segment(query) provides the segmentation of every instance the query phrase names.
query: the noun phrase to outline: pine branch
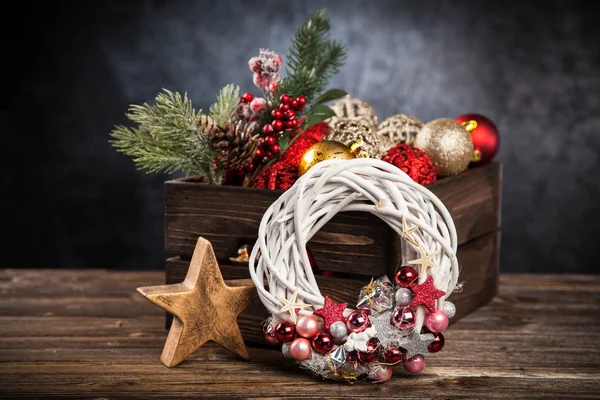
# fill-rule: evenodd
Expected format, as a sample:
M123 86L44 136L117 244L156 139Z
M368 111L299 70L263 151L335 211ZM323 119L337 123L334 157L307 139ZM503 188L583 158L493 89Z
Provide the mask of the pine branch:
M210 106L210 116L220 125L224 124L227 120L231 119L239 103L239 94L240 90L239 86L234 86L232 83L222 88L217 97L217 102Z
M135 128L116 126L111 133L111 144L121 152L133 157L136 165L141 169L145 169L149 172L169 172L181 171L187 175L199 174L209 183L220 183L222 179L222 171L215 170L213 166L214 153L206 137L202 132L198 124L202 111L196 113L186 93L182 98L181 94L164 89L164 92L157 94L155 106L147 104L130 106L127 116L130 120L138 124Z

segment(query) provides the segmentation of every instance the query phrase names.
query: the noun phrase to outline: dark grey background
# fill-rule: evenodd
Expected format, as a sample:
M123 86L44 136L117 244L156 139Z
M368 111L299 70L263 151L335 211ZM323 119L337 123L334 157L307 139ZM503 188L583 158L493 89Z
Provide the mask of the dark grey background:
M230 81L252 90L247 61L261 47L269 47L285 55L293 33L312 9L327 6L333 25L333 36L349 44L349 61L331 84L371 103L381 119L401 111L426 120L479 111L497 122L503 142L498 158L505 163L503 209L502 266L503 271L597 272L593 256L598 254L600 182L598 178L600 141L600 30L593 2L375 1L296 1L202 1L64 2L36 6L23 2L21 10L7 16L19 28L4 26L4 65L8 67L2 90L2 267L72 267L163 268L163 182L167 177L137 172L130 159L117 153L107 142L112 125L126 122L123 114L129 104L150 101L162 87L189 92L196 106L207 109L219 88Z

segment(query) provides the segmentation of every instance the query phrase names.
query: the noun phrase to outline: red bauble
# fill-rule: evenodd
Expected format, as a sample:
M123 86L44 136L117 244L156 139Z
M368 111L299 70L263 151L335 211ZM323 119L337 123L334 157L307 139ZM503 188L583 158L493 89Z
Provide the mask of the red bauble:
M475 158L471 165L484 165L490 162L498 152L500 143L500 139L498 130L496 126L491 120L484 116L479 114L472 113L462 115L456 118L456 121L461 122L471 133L471 138L474 146ZM477 157L480 157L479 161L475 161Z
M403 308L397 308L393 313L391 322L395 325L397 329L402 330L407 330L415 326L416 315L413 310L409 307L405 307Z
M306 97L301 95L297 99L299 106L303 106L306 105L307 101Z
M371 338L367 343L367 351L365 352L359 351L357 354L358 358L361 362L366 363L372 362L376 360L379 354L379 339L375 338Z
M252 94L248 92L249 93L245 93L241 96L240 101L243 103L250 103L253 99L254 98Z
M295 326L289 322L285 321L279 323L275 328L275 336L280 342L285 343L290 342L294 339L295 333Z
M263 132L265 135L269 135L273 133L274 131L274 129L272 125L271 124L267 124L263 126Z
M271 125L272 125L275 132L279 132L283 129L284 125L282 121L280 120L274 120ZM278 109L277 111L279 111Z
M382 160L388 162L397 167L407 174L414 181L420 184L425 185L430 184L436 181L436 174L434 165L428 156L421 150L406 144L400 143L388 150L386 154L382 158Z
M287 94L282 94L279 99L280 103L284 104L288 104L289 103L291 99L290 98Z
M271 152L274 154L279 154L279 153L281 149L280 150L280 145L278 144L273 144L271 148Z
M281 111L282 110L276 109L272 111L271 114L274 120L279 120L283 118L283 112Z
M334 340L330 333L326 332L318 332L312 340L312 346L315 351L321 354L324 354L328 352L333 348L334 344Z
M396 272L395 279L396 284L401 287L408 287L412 283L418 278L418 274L414 267L407 266L403 266Z
M263 150L260 146L256 151L255 153L255 157L258 158L262 157L263 155Z
M274 326L269 326L265 332L265 338L268 343L272 345L276 345L280 344L280 342L276 335Z
M438 352L443 349L445 343L445 339L442 333L440 332L438 333L433 333L434 337L434 341L428 345L428 350L430 353L434 353Z
M289 110L285 112L284 113L284 117L289 120L293 120L291 119L295 118L296 114L293 110Z
M355 311L348 315L347 319L346 324L350 332L361 332L368 328L368 319L366 315L359 311Z
M285 113L286 112L290 110L290 106L289 104L281 103L279 107L280 110Z
M273 136L269 136L265 138L264 141L265 144L270 147L274 145L276 142L275 143L275 138ZM265 127L268 126L267 124Z
M405 355L406 351L401 351L404 349L401 349L394 347L393 347L386 349L382 356L382 361L387 364L396 364L400 362L404 363L405 359Z
M299 105L298 100L296 99L292 99L290 103L292 109L297 109Z

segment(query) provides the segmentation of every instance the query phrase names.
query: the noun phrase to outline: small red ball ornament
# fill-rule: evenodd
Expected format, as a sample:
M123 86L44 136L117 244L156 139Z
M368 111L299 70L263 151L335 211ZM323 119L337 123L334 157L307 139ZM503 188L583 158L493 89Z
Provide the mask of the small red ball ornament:
M457 122L462 123L471 134L471 138L474 146L474 153L471 165L484 165L492 161L499 149L500 141L499 133L497 127L491 120L484 116L479 114L472 113L462 115L456 118Z
M384 352L382 356L382 360L384 363L393 365L405 361L405 350L404 353L401 349L394 347L390 347L392 348L389 348Z
M282 130L284 126L283 122L280 120L274 120L271 125L273 126L274 131L278 132ZM278 109L277 111L279 111Z
M376 360L379 354L379 339L375 338L370 338L366 346L368 351L364 352L360 351L357 354L358 358L361 362L366 363L372 362Z
M312 346L315 351L321 354L324 354L328 352L333 348L334 344L334 340L330 333L326 332L320 332L315 335L312 341Z
M347 319L346 324L350 332L356 332L356 333L364 331L368 326L368 319L362 312L356 311L348 315Z
M279 154L281 150L280 145L278 144L273 144L271 148L271 152L274 154Z
M297 109L299 105L298 100L296 99L292 99L290 103L292 109Z
M403 143L399 143L388 151L381 159L397 167L407 174L414 181L420 184L425 185L436 182L436 174L435 167L429 156L419 149Z
M280 344L280 340L276 337L275 328L274 326L269 326L265 332L265 338L267 342L271 345L276 345Z
M396 327L397 329L402 330L406 330L412 328L415 324L416 316L413 310L409 307L402 308L398 308L394 310L392 317L392 322Z
M269 136L265 138L264 141L265 144L270 147L274 145L275 143L275 138L273 136Z
M283 112L281 111L282 110L276 109L272 111L271 114L274 120L279 120L283 118Z
M306 97L301 95L297 99L299 106L303 106L306 105L307 101Z
M407 287L418 278L418 274L414 267L407 266L402 266L397 272L395 276L395 281L398 286L403 287Z
M418 373L422 371L424 369L425 365L425 360L422 354L417 354L405 362L404 365L405 370L410 373Z
M274 131L274 129L272 125L271 124L267 124L263 126L263 132L265 135L269 135L273 133Z
M295 118L296 114L293 110L289 110L284 113L284 117L289 120Z
M240 101L243 103L249 103L253 100L254 96L250 93L248 92L242 95Z
M443 335L444 334L437 332L439 333L433 333L434 339L434 341L428 345L428 351L431 353L435 353L441 351L443 348L445 343L445 339Z
M280 342L285 343L290 342L294 339L295 333L295 327L292 323L285 321L278 323L275 329L275 336Z
M284 104L288 104L289 103L291 99L290 98L287 94L282 94L279 99L280 103Z
M281 103L279 107L280 110L285 113L286 112L290 110L290 105L285 103Z

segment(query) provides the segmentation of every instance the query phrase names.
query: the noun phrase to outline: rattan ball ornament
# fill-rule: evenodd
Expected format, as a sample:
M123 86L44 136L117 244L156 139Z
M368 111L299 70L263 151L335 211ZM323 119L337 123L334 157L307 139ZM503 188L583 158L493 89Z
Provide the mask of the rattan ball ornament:
M373 126L369 120L364 118L340 118L336 117L331 119L329 123L330 131L327 137L330 140L336 141L344 144L352 149L358 157L380 158L385 154L383 146Z
M336 141L327 140L323 140L312 145L301 157L298 167L298 175L301 176L305 174L311 167L324 160L349 160L355 158L355 156L348 146Z
M346 96L333 103L330 107L335 113L338 118L349 118L353 119L358 118L363 118L367 120L375 130L378 124L378 119L374 110L368 103L360 99L352 97L349 95Z
M397 114L386 119L379 124L377 133L383 145L386 149L389 149L400 143L408 144L412 146L417 135L424 125L422 121L412 116L404 114Z
M435 166L437 176L443 176L457 175L466 170L472 158L474 147L469 133L463 125L452 119L440 118L426 123L416 137L414 142L414 146L424 151L429 157Z
M325 160L313 166L273 203L264 214L258 230L258 239L251 253L249 263L250 274L263 304L272 315L266 324L267 332L274 328L283 336L282 325L305 335L292 340L289 350L283 347L283 353L295 359L302 368L326 378L353 382L364 376L381 383L390 378L391 372L381 377L379 371L385 366L378 356L394 349L407 356L399 358L408 372L417 373L424 367L429 345L435 341L436 336L426 329L441 331L446 328L445 303L457 285L459 268L456 256L457 236L453 220L445 206L432 192L415 182L400 169L384 161L370 158L357 158L349 160ZM356 306L336 302L320 290L305 246L317 232L340 212L367 212L378 216L402 237L402 264L419 264L408 287L395 285L384 277L373 280L358 293ZM391 318L399 310L411 318L410 325L398 329ZM300 315L319 319L318 332L310 331ZM387 311L376 310L372 304L388 305ZM351 323L350 318L358 316L365 320ZM280 343L289 343L288 336L280 338ZM414 366L415 360L419 360L419 369Z

